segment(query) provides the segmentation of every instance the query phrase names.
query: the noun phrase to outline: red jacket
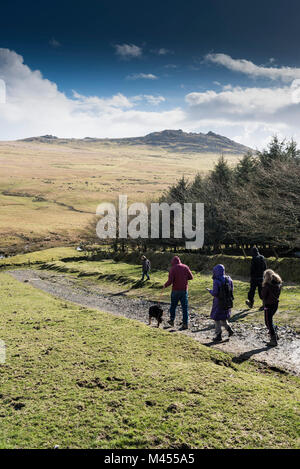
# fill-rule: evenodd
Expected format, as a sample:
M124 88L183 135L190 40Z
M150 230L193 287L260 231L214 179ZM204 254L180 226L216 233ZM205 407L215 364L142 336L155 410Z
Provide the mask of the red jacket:
M188 289L188 280L193 280L193 275L190 270L189 267L184 264L182 264L179 257L175 256L171 261L172 267L169 273L169 277L167 282L165 283L164 287L168 287L168 286L172 285L172 291L184 291Z

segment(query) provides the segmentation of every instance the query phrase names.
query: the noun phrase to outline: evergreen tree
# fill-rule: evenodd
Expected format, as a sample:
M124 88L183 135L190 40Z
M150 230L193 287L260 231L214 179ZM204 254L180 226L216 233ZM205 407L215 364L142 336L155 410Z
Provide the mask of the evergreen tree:
M259 159L263 167L267 168L272 164L277 161L286 162L284 161L294 160L300 162L300 152L297 148L297 143L293 140L286 142L286 140L279 141L278 137L274 136L267 150L263 150L262 152L258 152Z
M194 179L190 185L189 191L190 201L201 201L201 198L203 194L204 185L205 187L204 181L200 173L197 173Z
M238 185L242 185L250 181L251 178L255 171L256 165L254 158L251 153L247 153L239 162L236 167L234 171L234 175L235 181Z
M173 185L170 189L169 194L171 201L180 202L178 203L183 203L187 201L189 190L189 185L184 176L182 176L178 181L174 187Z
M212 182L218 186L221 187L227 188L229 185L231 181L232 177L232 171L227 162L224 158L223 154L219 159L212 172L210 177Z

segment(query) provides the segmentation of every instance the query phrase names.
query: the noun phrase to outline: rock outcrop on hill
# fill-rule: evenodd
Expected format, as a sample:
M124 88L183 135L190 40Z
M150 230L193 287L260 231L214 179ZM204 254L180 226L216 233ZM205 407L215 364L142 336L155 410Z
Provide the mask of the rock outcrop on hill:
M65 144L72 142L78 142L99 143L104 142L107 144L111 143L129 145L144 145L160 147L168 150L182 152L208 153L231 154L244 154L252 150L248 147L238 143L228 138L213 132L201 133L185 132L181 130L165 130L158 132L153 132L141 137L119 138L108 139L87 137L83 139L68 139L60 138L50 135L46 135L38 137L33 137L22 140L24 141L46 143Z

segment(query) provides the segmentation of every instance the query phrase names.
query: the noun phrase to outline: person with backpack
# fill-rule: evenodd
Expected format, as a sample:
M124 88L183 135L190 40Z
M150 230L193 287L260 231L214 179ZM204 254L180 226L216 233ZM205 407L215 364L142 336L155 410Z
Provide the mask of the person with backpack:
M170 314L170 319L168 322L169 325L173 327L176 314L176 310L179 300L182 307L183 318L181 331L188 329L188 281L193 279L193 275L188 266L182 263L181 262L180 257L176 256L172 259L171 264L172 266L169 273L168 281L165 283L163 288L167 288L168 286L172 285L171 301Z
M275 329L273 322L273 317L276 312L278 308L279 302L279 298L281 291L282 285L282 281L281 277L272 270L268 268L264 273L262 289L262 296L264 308L265 323L268 329L270 336L270 342L267 343L268 346L278 346L278 336Z
M149 260L149 259L145 258L147 257L143 255L141 259L142 261L142 276L141 281L145 281L144 280L146 274L147 280L151 280L150 279L149 273L151 268L151 264Z
M252 253L252 257L250 275L251 279L250 280L250 288L248 294L248 299L246 302L247 306L251 309L254 305L254 299L256 288L257 288L260 299L262 299L262 287L264 271L268 268L267 267L264 256L261 255L256 247L253 247L251 253ZM263 306L259 309L263 311Z
M231 309L233 305L233 284L232 280L229 276L225 276L225 267L221 264L217 264L213 269L213 290L207 289L214 298L210 317L215 321L215 332L216 334L213 340L215 342L220 342L222 339L222 325L227 331L229 336L232 336L234 332L227 322L229 318L231 313Z

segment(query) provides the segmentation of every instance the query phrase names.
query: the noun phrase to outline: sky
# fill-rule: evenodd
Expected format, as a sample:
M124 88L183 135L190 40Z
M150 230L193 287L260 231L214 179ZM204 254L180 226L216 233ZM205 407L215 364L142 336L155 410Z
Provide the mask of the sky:
M181 129L188 132L215 132L255 148L264 148L275 134L282 138L294 138L300 145L300 27L300 0L254 0L250 2L234 0L139 1L89 0L83 2L62 0L47 2L2 0L0 7L0 140L10 140L48 134L64 137L122 137L139 136L166 129Z

